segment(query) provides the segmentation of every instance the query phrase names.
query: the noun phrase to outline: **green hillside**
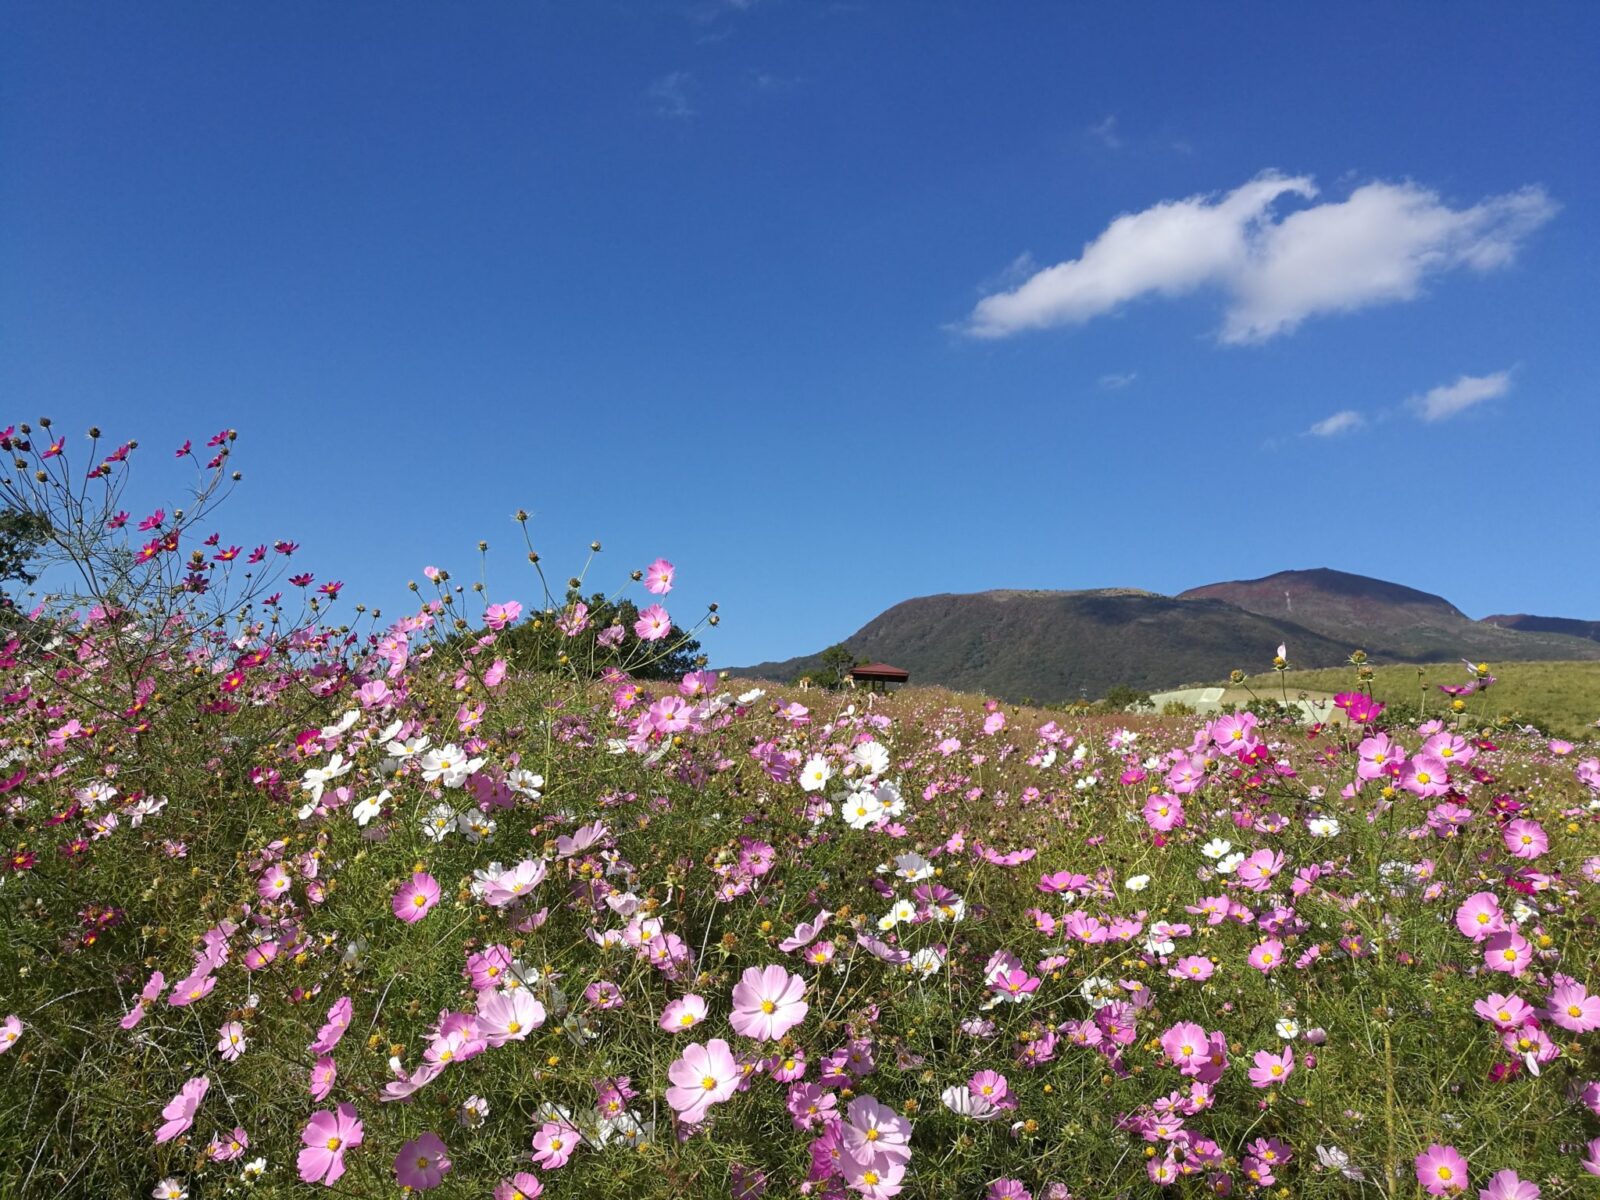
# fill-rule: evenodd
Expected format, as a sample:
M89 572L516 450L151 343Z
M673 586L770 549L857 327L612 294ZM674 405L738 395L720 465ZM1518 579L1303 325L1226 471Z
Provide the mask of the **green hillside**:
M1600 717L1600 662L1490 662L1489 666L1497 682L1483 693L1466 698L1468 712L1488 717L1521 716L1568 738L1597 736L1593 723ZM1438 690L1440 684L1456 685L1466 682L1467 671L1461 661L1376 666L1372 689L1378 700L1424 705L1428 713L1443 713L1451 698ZM1300 692L1329 693L1352 689L1356 678L1353 667L1289 671L1282 682L1292 697ZM1252 677L1246 683L1260 695L1276 698L1280 695L1280 679L1270 672Z

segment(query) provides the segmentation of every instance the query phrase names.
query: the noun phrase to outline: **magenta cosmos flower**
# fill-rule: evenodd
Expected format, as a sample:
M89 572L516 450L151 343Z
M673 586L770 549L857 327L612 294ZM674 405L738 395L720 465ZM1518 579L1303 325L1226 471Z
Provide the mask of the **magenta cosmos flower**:
M452 1167L444 1142L434 1132L426 1132L403 1146L394 1161L397 1180L400 1186L420 1191L438 1186Z
M685 1123L694 1124L704 1119L712 1105L726 1100L733 1095L742 1076L742 1072L725 1039L711 1039L707 1044L692 1043L684 1049L682 1056L668 1067L668 1078L674 1086L667 1088L666 1101Z
M345 1171L344 1156L347 1150L361 1144L363 1137L363 1126L353 1105L344 1102L334 1110L324 1110L314 1113L302 1133L304 1147L298 1155L297 1164L302 1181L309 1183L319 1182L331 1187Z
M1429 1195L1440 1196L1464 1190L1468 1184L1468 1163L1454 1146L1445 1146L1435 1143L1414 1159L1417 1181Z
M761 968L747 968L732 993L733 1010L731 1024L736 1032L760 1040L776 1040L805 1019L809 1007L804 998L807 984L801 976L792 974L779 964Z
M408 923L416 922L426 915L438 901L441 893L438 883L427 872L416 872L395 894L392 905L395 916Z
M575 1127L565 1121L545 1122L533 1136L531 1157L533 1162L547 1170L555 1170L564 1166L571 1158L581 1142L581 1135Z
M196 1113L210 1086L208 1077L203 1076L189 1079L162 1110L163 1123L158 1130L155 1139L157 1144L165 1143L179 1136L191 1127Z

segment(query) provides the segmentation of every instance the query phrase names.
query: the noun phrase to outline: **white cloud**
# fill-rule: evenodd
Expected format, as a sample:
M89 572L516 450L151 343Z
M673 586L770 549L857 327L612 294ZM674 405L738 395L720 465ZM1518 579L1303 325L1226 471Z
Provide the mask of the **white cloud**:
M1356 410L1343 410L1313 424L1307 432L1313 436L1327 438L1354 431L1364 426L1367 420Z
M1221 291L1228 300L1220 340L1233 343L1259 341L1291 330L1308 317L1416 298L1426 278L1461 266L1483 272L1511 262L1522 239L1553 216L1558 207L1539 186L1488 198L1468 208L1453 209L1434 192L1410 183L1375 182L1356 189L1346 200L1309 205L1280 217L1274 209L1285 196L1311 203L1319 194L1310 176L1291 177L1268 171L1223 196L1195 196L1120 215L1073 259L1041 269L1020 284L981 299L964 327L973 337L1000 338L1030 329L1083 323L1147 296L1177 297L1210 287Z
M652 82L646 93L655 102L658 115L669 118L680 119L694 116L695 110L690 101L690 90L693 82L691 74L684 71L673 71Z
M1463 375L1450 384L1438 386L1419 396L1412 397L1409 403L1414 412L1425 422L1434 422L1449 418L1483 402L1506 395L1511 387L1511 370L1506 370L1479 377Z
M1098 140L1106 147L1113 150L1120 149L1124 144L1123 139L1117 130L1117 118L1114 114L1108 116L1102 121L1088 128L1087 133Z
M1120 390L1132 384L1137 377L1137 372L1128 372L1103 374L1098 381L1099 387L1104 390Z

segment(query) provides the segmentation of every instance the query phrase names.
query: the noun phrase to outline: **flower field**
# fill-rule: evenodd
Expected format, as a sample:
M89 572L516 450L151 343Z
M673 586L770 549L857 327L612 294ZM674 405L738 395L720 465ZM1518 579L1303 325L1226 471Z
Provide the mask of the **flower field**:
M633 627L592 628L591 610L511 555L512 579L462 588L431 566L404 614L366 611L300 567L292 542L234 547L216 531L216 512L233 483L231 430L177 454L194 478L181 506L124 510L132 442L79 461L48 427L5 430L7 502L51 517L56 599L4 615L0 649L0 1194L34 1196L541 1196L1044 1198L1175 1195L1589 1197L1600 1191L1600 760L1595 746L1480 724L1467 701L1447 720L1395 727L1351 671L1346 725L1307 728L1273 718L1062 717L923 690L882 697L758 687L702 669L663 679L654 668L673 639L674 566L663 558L615 581L644 604ZM541 647L537 667L509 648Z

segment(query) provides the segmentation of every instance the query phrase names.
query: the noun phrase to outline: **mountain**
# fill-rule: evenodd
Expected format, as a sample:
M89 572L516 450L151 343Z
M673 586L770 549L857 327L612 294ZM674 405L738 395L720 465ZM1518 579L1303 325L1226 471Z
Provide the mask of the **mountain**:
M1234 668L1256 671L1269 663L1279 643L1287 643L1291 665L1304 668L1342 666L1353 649L1365 649L1376 662L1422 662L1465 658L1500 661L1600 659L1600 642L1556 630L1510 628L1473 620L1441 597L1389 582L1327 569L1282 572L1261 579L1209 584L1172 597L1134 589L1078 591L993 591L920 597L892 606L843 642L857 656L906 668L914 682L982 692L1004 699L1049 702L1101 696L1119 684L1149 691L1189 684L1220 684ZM820 653L730 670L736 676L788 680L820 668ZM1552 618L1502 618L1506 620L1560 621Z
M1562 631L1513 628L1472 620L1442 597L1390 582L1323 568L1285 571L1258 579L1211 584L1181 593L1180 598L1221 600L1265 617L1291 621L1350 646L1363 648L1378 659L1420 662L1461 657L1482 660L1600 659L1600 646Z
M1128 588L1090 591L1004 591L926 596L894 605L844 641L854 654L907 669L913 681L983 692L1003 699L1048 702L1100 696L1119 684L1150 691L1175 684L1221 682L1233 668L1247 669L1271 658L1279 642L1290 642L1298 665L1334 666L1346 661L1348 647L1290 622L1264 617L1219 600L1174 598ZM820 656L814 655L733 670L735 675L788 680L818 667Z
M1528 632L1562 634L1600 642L1600 622L1569 618L1538 616L1526 614L1499 614L1482 618L1485 623L1519 631Z

